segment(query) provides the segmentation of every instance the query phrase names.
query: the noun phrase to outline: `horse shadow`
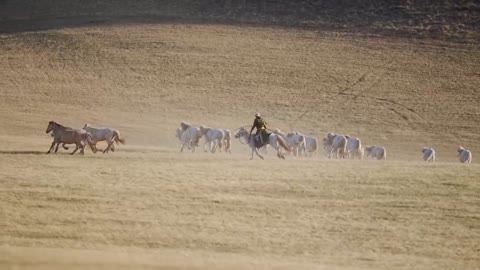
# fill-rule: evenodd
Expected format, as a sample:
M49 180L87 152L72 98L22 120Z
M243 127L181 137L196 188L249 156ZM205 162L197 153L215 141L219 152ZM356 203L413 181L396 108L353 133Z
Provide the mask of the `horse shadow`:
M44 151L0 151L0 155L46 155L46 152ZM70 153L62 152L60 153L55 153L56 155L61 154L68 154Z

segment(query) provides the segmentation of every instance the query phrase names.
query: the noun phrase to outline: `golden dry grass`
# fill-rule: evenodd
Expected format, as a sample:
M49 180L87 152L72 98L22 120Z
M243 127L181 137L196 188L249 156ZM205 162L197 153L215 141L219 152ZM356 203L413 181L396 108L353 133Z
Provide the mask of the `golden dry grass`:
M325 269L477 269L480 265L480 183L480 169L475 156L479 153L480 55L478 47L446 43L382 38L363 38L346 35L267 28L173 24L155 25L131 25L91 27L0 35L0 167L0 268L86 269L124 268L189 269ZM270 126L286 130L294 129L320 137L330 131L360 136L366 144L386 145L389 160L385 162L328 160L324 158L279 160L270 154L265 161L249 162L249 151L234 140L233 154L181 153L173 132L181 120L231 129L250 124L255 111L263 112ZM52 139L44 132L49 119L80 128L85 123L118 128L128 142L116 152L108 155L44 155ZM457 145L472 149L474 164L459 164L455 156ZM427 145L437 149L437 164L426 164L421 161L420 148Z

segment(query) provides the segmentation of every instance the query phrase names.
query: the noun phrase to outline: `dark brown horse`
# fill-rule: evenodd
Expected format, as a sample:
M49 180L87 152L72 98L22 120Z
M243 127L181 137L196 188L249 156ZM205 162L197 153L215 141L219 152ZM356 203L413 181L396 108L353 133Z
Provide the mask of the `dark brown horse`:
M53 131L52 135L53 137L53 141L49 150L47 153L48 154L52 151L56 143L55 153L59 150L57 149L61 143L66 144L75 144L76 146L75 150L70 154L74 154L80 147L80 154L84 154L85 144L88 142L92 150L95 149L92 145L92 140L91 135L87 132L83 130L79 129L74 129L64 126L53 121L50 121L46 130L46 133Z

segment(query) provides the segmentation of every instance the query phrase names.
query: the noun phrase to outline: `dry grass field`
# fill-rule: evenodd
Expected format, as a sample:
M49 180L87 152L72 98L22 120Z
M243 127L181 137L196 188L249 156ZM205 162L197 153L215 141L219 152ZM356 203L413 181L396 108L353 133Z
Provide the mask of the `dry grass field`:
M278 28L164 23L87 26L53 30L0 34L0 269L480 269L480 166L476 158L480 153L480 49L475 45L366 36ZM318 157L277 159L271 152L264 160L250 161L248 148L233 140L232 155L180 152L174 133L180 121L232 129L251 124L256 111L263 113L271 128L300 131L320 138L330 131L358 136L368 145L384 145L388 152L388 161L328 160L321 151ZM94 154L89 149L84 156L61 153L45 155L52 139L45 131L49 120L80 128L86 123L117 128L128 141L113 154ZM455 155L458 144L473 151L473 164L460 164ZM437 162L429 165L421 161L422 146L433 146L437 151Z

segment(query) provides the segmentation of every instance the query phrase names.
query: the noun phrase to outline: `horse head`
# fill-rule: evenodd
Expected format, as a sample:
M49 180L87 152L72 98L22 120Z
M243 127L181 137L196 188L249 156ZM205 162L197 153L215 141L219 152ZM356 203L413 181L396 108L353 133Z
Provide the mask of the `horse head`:
M245 130L245 128L241 127L235 135L235 138L240 138L242 136L247 137L248 135L248 131Z
M185 122L181 122L180 124L180 128L181 127L183 131L186 131L191 125Z
M57 127L58 127L58 124L57 123L53 121L49 121L49 123L46 130L46 133L49 133L50 132Z

